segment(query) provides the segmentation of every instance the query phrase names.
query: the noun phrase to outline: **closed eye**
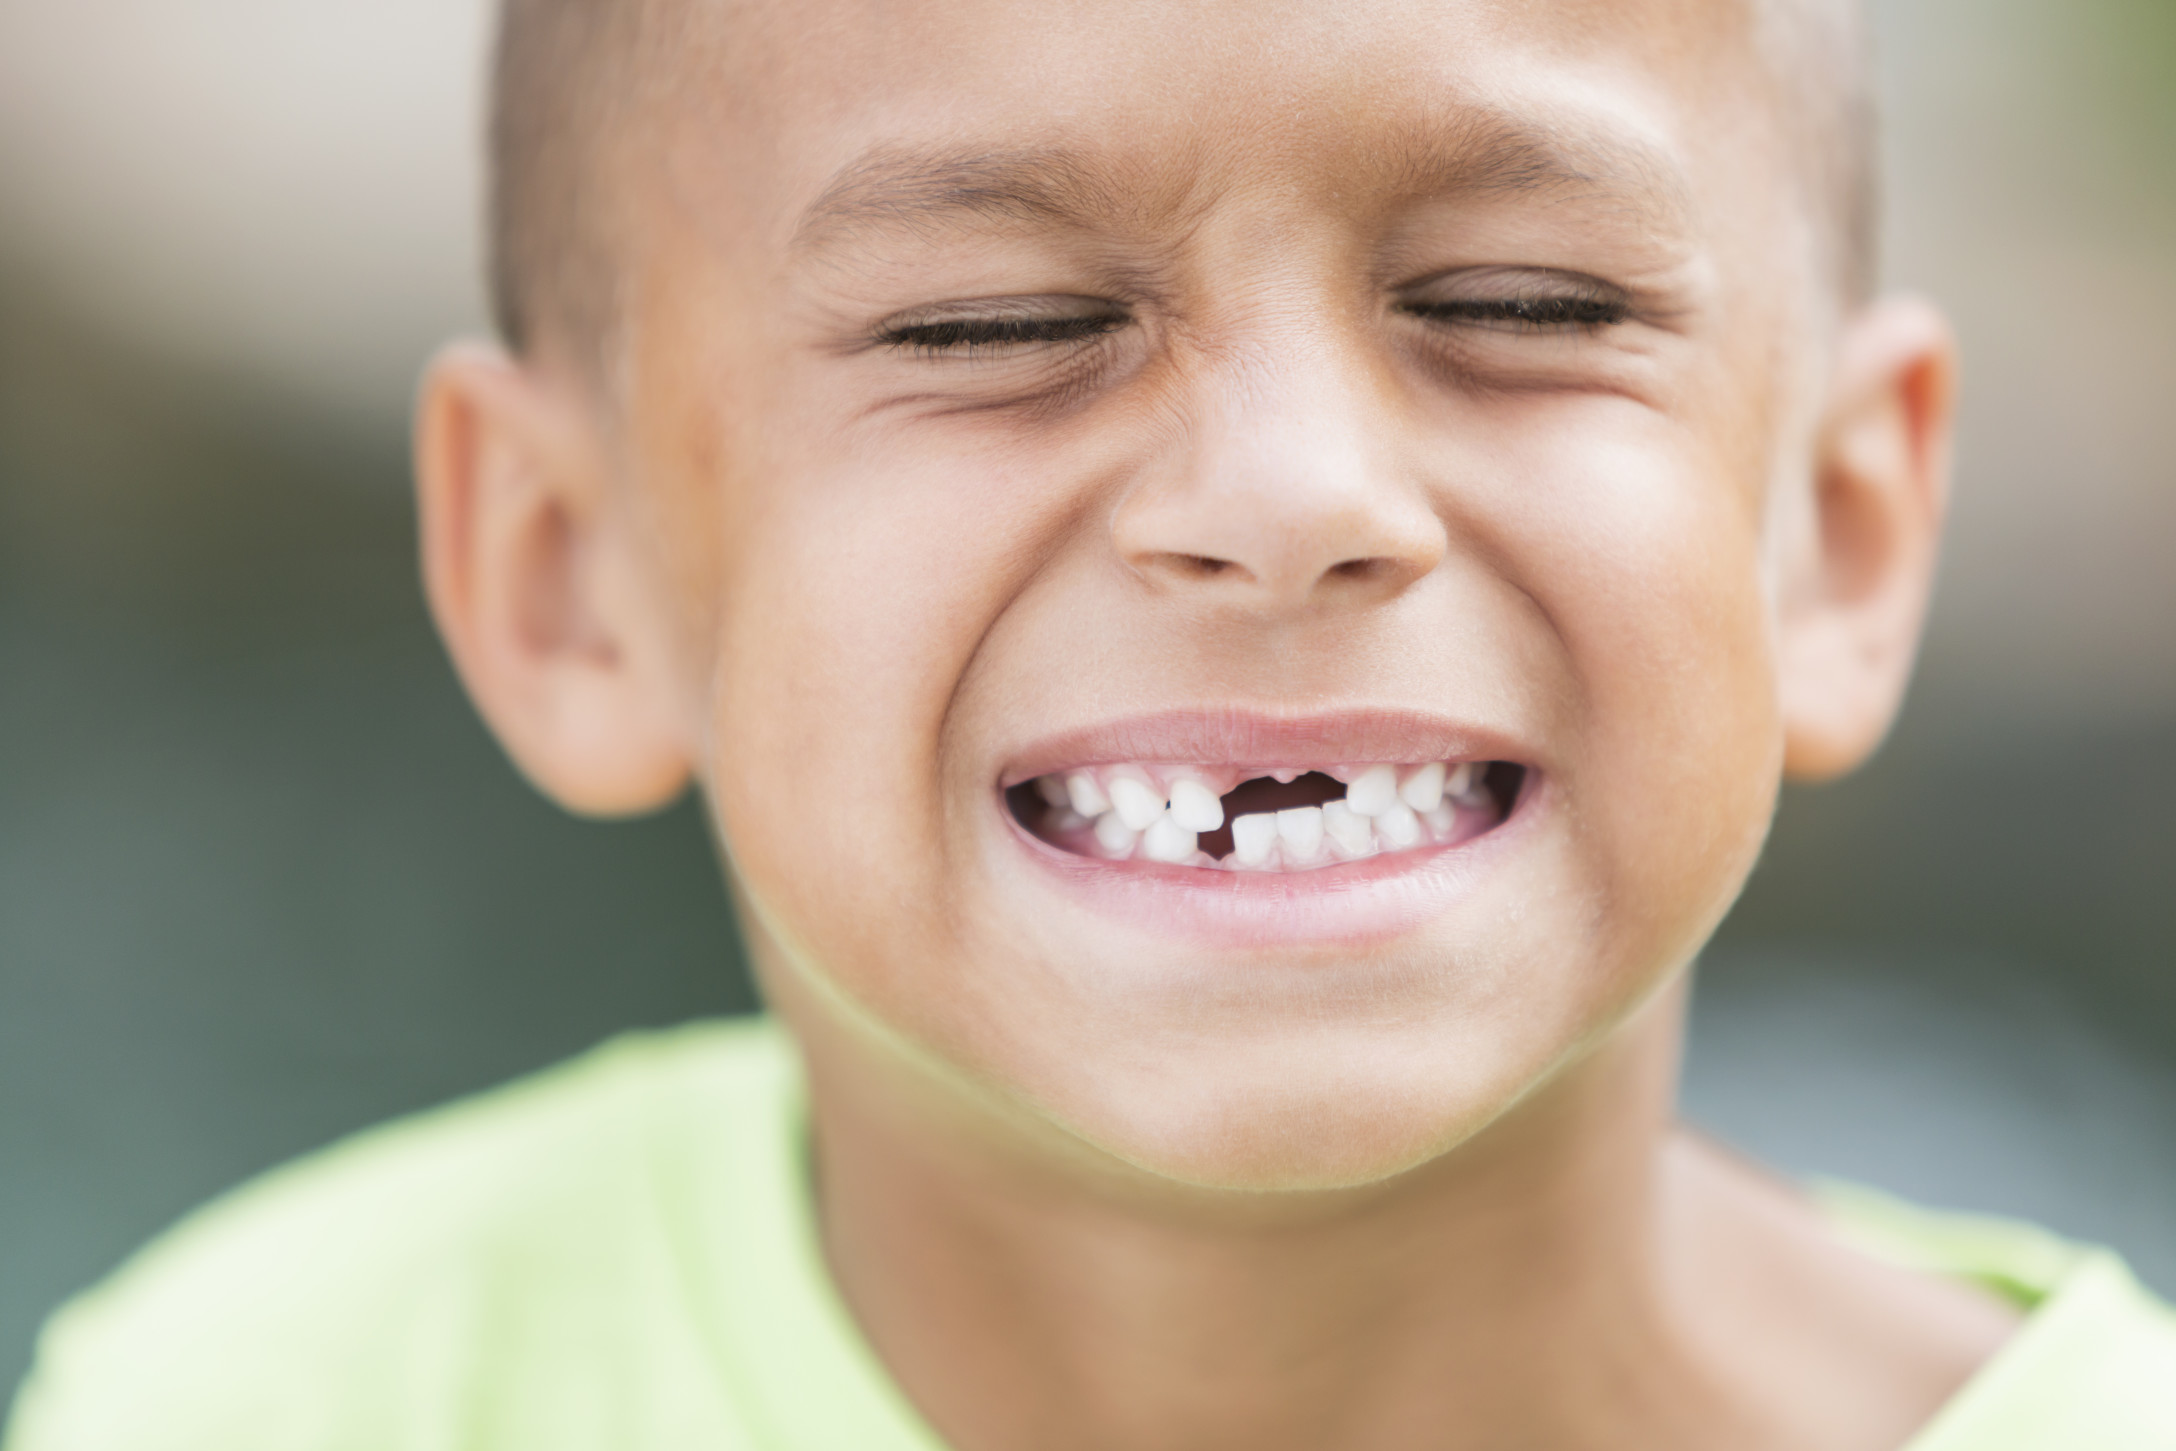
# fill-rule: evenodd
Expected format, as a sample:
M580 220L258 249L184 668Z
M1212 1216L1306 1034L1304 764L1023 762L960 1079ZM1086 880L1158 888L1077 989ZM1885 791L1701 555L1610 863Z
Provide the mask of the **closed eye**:
M1128 319L1120 313L1104 312L1090 314L1053 316L1010 315L944 317L886 325L877 332L877 340L888 347L928 355L971 355L981 352L1074 342L1106 334L1124 325Z
M1400 310L1424 320L1439 323L1489 326L1514 331L1553 331L1590 330L1622 323L1629 314L1629 305L1621 298L1585 296L1539 296L1535 297L1470 298L1402 302Z

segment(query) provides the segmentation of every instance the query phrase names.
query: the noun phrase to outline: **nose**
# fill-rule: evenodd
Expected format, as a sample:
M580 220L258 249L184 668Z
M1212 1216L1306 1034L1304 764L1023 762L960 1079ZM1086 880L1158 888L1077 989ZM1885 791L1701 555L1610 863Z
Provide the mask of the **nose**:
M1392 599L1437 566L1448 548L1443 525L1419 484L1397 463L1394 426L1367 379L1326 359L1301 374L1279 376L1265 369L1239 370L1204 384L1170 453L1136 479L1113 519L1114 543L1125 562L1150 585L1206 602L1273 617L1376 604Z

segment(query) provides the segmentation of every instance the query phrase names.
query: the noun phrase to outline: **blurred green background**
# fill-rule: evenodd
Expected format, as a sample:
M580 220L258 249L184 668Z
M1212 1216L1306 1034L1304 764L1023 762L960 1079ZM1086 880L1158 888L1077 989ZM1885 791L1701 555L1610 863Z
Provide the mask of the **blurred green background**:
M248 1173L356 1127L539 1066L622 1028L751 1005L704 828L688 808L630 826L573 823L522 786L468 711L426 623L415 584L402 420L409 380L435 338L475 323L473 111L483 13L479 0L0 1L0 1386L20 1374L38 1318L171 1218ZM1965 432L1954 538L1918 692L1876 765L1845 785L1789 795L1766 860L1706 962L1687 1074L1688 1112L1724 1136L1795 1170L1856 1176L1936 1203L2024 1214L2121 1248L2163 1290L2176 1290L2176 316L2176 7L2167 0L1893 0L1879 7L1889 114L1890 275L1951 305L1968 350Z

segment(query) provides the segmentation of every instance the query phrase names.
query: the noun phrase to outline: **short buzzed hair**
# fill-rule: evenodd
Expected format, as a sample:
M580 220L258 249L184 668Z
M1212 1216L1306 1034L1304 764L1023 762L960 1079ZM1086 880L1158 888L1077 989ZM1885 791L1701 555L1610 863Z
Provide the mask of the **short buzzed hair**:
M630 199L616 186L633 122L676 78L671 58L683 58L692 41L689 11L735 0L502 0L491 84L489 143L488 263L490 299L499 336L517 355L562 348L577 364L592 365L617 321L618 272ZM1878 171L1872 68L1861 0L1749 0L1759 51L1783 97L1785 127L1818 227L1819 264L1848 306L1870 295L1878 273Z
M587 351L609 330L615 311L613 264L620 244L615 142L624 141L635 108L659 77L649 62L658 0L502 0L491 77L488 140L488 283L494 321L504 343L518 354L531 355L548 341Z
M1878 284L1880 268L1881 181L1878 106L1871 39L1863 0L1757 0L1756 33L1763 60L1784 97L1783 114L1787 142L1796 152L1797 168L1819 225L1820 263L1848 306L1868 300Z

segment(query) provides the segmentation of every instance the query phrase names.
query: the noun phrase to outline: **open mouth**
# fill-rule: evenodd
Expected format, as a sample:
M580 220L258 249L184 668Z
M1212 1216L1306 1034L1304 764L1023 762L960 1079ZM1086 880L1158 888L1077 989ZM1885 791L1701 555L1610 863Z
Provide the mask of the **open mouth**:
M1508 761L1469 760L1263 768L1161 764L1096 765L1038 776L1005 791L1007 806L1025 831L1062 852L1103 861L1137 860L1231 872L1301 873L1390 854L1450 847L1488 832L1507 819L1525 783L1527 768Z

